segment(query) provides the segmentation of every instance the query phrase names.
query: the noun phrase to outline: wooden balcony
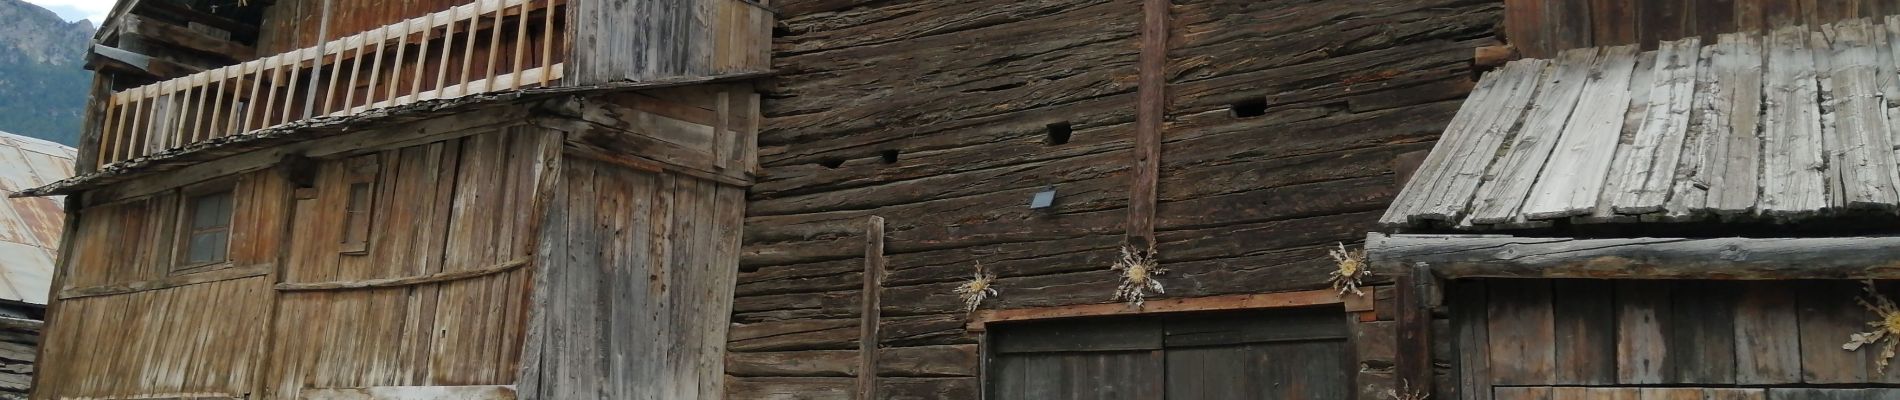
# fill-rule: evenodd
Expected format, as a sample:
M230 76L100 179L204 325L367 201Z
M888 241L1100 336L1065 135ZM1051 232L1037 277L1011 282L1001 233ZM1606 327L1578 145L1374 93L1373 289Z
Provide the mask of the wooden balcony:
M305 48L120 91L101 101L97 165L102 166L221 137L237 135L317 117L350 115L372 109L557 83L563 75L565 0L480 0L472 3L388 25Z

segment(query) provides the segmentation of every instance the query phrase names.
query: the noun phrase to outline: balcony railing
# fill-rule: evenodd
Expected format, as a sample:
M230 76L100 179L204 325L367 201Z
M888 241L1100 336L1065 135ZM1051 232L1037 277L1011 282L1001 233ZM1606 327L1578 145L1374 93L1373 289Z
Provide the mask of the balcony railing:
M305 48L113 93L102 105L98 166L136 158L215 138L251 134L264 129L316 117L353 115L371 109L527 87L547 86L563 77L565 0L482 0L392 24Z

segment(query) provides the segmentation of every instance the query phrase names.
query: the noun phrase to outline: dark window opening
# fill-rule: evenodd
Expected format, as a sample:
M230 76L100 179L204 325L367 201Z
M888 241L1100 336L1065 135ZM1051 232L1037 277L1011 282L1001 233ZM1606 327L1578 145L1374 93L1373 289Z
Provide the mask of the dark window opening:
M1047 131L1047 136L1046 143L1050 145L1060 145L1068 143L1073 133L1073 128L1069 122L1064 121L1046 125Z
M897 162L899 158L899 150L892 149L888 150L884 150L880 151L880 156L883 163L888 164L893 164Z
M828 158L819 161L820 165L826 168L835 169L841 167L845 160L840 158Z
M226 186L224 189L212 192L187 195L185 199L176 269L181 270L221 263L228 261L228 254L233 207L233 192Z
M344 224L345 228L343 232L341 251L345 253L363 253L367 251L368 239L370 235L370 221L373 198L372 184L368 182L352 183L349 188L348 199L345 209Z
M377 155L372 154L351 159L347 163L348 173L345 178L348 185L345 200L339 251L345 254L359 255L367 253L371 236L373 212L376 199L376 184L381 167Z
M1230 106L1234 116L1240 118L1258 117L1263 116L1266 112L1266 102L1264 98L1251 98L1234 103Z

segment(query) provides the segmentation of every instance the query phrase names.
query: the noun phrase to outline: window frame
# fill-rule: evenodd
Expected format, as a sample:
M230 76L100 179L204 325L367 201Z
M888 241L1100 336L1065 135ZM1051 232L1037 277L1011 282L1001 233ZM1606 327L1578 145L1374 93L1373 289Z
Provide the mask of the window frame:
M169 271L171 275L182 275L226 268L232 265L231 254L232 243L235 236L235 223L237 219L237 180L233 178L224 178L194 184L178 189L175 193L177 204L172 232L171 263ZM223 243L222 256L220 260L200 262L189 262L191 238L195 232L191 224L197 212L195 199L221 193L228 197L229 215L222 226L225 236Z
M346 169L343 183L343 216L337 240L339 253L343 255L367 255L375 235L374 222L381 189L382 166L379 154L369 154L348 159L344 165ZM356 205L356 191L359 187L364 189L363 203ZM353 211L353 206L361 205L361 209Z

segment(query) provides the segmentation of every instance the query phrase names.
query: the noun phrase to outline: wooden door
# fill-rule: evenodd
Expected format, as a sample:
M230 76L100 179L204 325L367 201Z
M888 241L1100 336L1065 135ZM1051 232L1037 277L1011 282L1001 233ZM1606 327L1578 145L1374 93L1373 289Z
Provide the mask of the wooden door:
M1346 314L1335 308L1310 309L1067 320L996 326L991 336L986 389L992 400L1040 399L1163 399L1176 400L1229 399L1344 399L1350 395L1352 358L1347 342Z

